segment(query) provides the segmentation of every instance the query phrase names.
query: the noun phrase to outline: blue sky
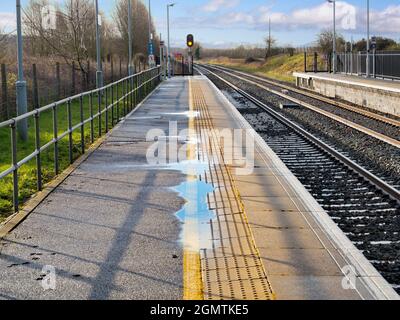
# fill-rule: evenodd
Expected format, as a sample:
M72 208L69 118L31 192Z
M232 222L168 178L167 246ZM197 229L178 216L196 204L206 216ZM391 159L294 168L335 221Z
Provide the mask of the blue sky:
M330 27L332 22L332 5L325 0L189 0L152 0L152 12L158 31L166 36L166 4L172 2L177 2L176 6L171 9L171 37L173 45L183 45L186 34L193 33L198 41L209 47L227 47L240 44L261 44L268 30L268 20L271 19L273 36L277 39L280 44L290 44L296 46L308 45L315 40L317 34L321 29ZM371 33L375 35L385 35L400 40L400 0L370 0L371 6ZM366 23L365 18L366 0L351 0L337 1L337 11L338 27L348 40L353 36L355 40L365 36ZM5 26L12 29L15 0L0 0L0 26ZM100 8L109 16L114 9L115 0L99 0ZM22 0L23 6L29 0ZM62 0L51 0L55 2L62 2Z

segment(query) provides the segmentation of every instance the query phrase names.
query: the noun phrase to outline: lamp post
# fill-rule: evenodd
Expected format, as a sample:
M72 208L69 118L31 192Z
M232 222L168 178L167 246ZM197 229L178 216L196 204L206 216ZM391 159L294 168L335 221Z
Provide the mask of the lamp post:
M369 0L367 0L367 38L366 63L366 76L369 77L370 75L370 63L369 59L370 53L370 11Z
M96 80L96 84L97 88L99 88L103 87L103 74L102 69L101 54L101 50L100 33L101 19L99 15L99 11L98 0L95 0L96 20L96 41L97 61Z
M328 2L333 4L333 47L332 64L333 72L335 75L336 71L336 0L328 0Z
M149 37L149 46L148 50L149 60L149 67L154 67L155 62L154 55L153 38L151 16L151 0L149 0L148 3L148 19Z
M16 0L16 6L17 28L17 49L18 71L18 78L16 84L16 89L17 111L18 115L21 115L27 112L27 92L26 81L24 80L23 65L23 48L22 29L21 8L21 4L20 0ZM18 122L18 129L20 136L23 141L27 141L27 129L28 127L26 118Z
M130 76L134 75L135 72L133 62L133 57L132 38L132 15L131 0L128 0L128 43L129 47L128 52L129 65L128 69L129 75Z
M169 10L170 12L170 7L172 7L176 4L174 3L170 3L172 4L167 4L167 22L168 40L168 57L167 62L168 76L170 79L171 75L171 61L170 57L171 53L170 48L170 20L169 15L170 17Z

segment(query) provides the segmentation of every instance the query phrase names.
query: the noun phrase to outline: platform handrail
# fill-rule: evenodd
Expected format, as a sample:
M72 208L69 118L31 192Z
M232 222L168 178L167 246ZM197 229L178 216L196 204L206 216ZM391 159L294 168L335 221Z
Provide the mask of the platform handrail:
M368 75L373 78L378 78L394 80L400 80L400 52L371 51L368 56L369 63L367 65L367 52L361 52L356 53L352 52L337 53L337 72L347 74L363 76Z
M94 120L97 120L98 138L104 134L137 106L162 80L162 67L158 66L126 77L102 87L71 96L10 119L0 123L0 129L10 127L11 138L8 146L11 151L11 166L0 173L0 181L9 175L13 174L13 204L14 212L19 211L19 182L18 169L31 160L36 159L36 169L37 191L41 191L43 187L43 175L41 163L41 154L53 146L54 172L57 176L60 172L59 145L57 143L68 136L68 155L70 164L74 163L73 148L73 132L80 129L80 151L83 155L86 149L85 136L85 125L90 124L90 142L95 143ZM35 150L19 161L17 156L18 144L17 124L23 120L33 120L34 131ZM41 142L40 115L47 111L52 111L52 138L42 146ZM66 106L68 129L59 133L57 122L59 112L58 107ZM80 121L72 125L73 112L72 108L73 103L77 103L80 115ZM90 116L84 119L84 101L85 97L88 101ZM94 102L97 97L97 106ZM94 112L95 105L98 109Z

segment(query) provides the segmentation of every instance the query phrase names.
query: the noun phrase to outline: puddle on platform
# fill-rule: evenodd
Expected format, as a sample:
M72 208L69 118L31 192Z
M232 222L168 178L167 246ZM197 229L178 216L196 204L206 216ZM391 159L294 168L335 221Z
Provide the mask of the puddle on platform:
M191 181L186 181L172 189L178 192L180 196L186 200L186 204L175 214L184 225L181 235L181 241L185 248L186 249L197 251L202 248L212 248L212 238L210 222L216 218L215 213L209 209L207 201L207 195L215 190L212 185L196 179Z
M199 111L184 111L186 112L170 113L166 113L166 115L167 115L184 116L190 119L197 118L198 118L200 114Z
M164 166L161 166L161 169L176 170L180 171L184 174L194 176L198 176L204 173L209 167L209 166L208 162L202 162L198 160L189 160L185 161L168 164Z

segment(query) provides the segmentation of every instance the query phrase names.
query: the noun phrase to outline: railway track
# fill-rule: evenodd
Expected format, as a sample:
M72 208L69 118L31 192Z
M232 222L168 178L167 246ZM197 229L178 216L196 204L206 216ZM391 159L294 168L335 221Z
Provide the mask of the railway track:
M238 71L216 66L207 66L207 67L224 73L258 87L285 100L306 108L329 118L391 145L400 149L400 121L386 117L339 102L299 89L263 78L251 75ZM337 111L338 107L343 109L339 114ZM370 126L365 126L366 122Z
M396 291L400 292L400 225L400 191L322 141L274 109L219 75L208 69L201 67L200 71L204 72L220 89L229 89L235 92L233 99L238 109L246 119L309 191L350 239L364 254L384 277L392 284Z
M325 115L298 104L294 107L279 109L279 104L290 104L294 105L293 101L286 99L267 90L262 89L262 86L253 84L245 79L241 80L227 72L223 72L212 67L213 73L216 73L260 100L275 108L276 111L284 115L334 147L342 153L398 190L400 190L400 148L375 137L376 136L370 134L371 126L376 128L373 132L381 131L386 137L400 141L400 130L396 127L363 117L340 109L333 106L327 106L332 110L323 110L326 112L330 111L339 113L339 117L331 117ZM361 131L351 127L352 121L341 121L342 120L347 120L355 115L358 123L362 125L365 130ZM348 118L343 119L341 114L343 111ZM324 108L326 104L320 103L319 107ZM391 137L388 136L390 132Z

